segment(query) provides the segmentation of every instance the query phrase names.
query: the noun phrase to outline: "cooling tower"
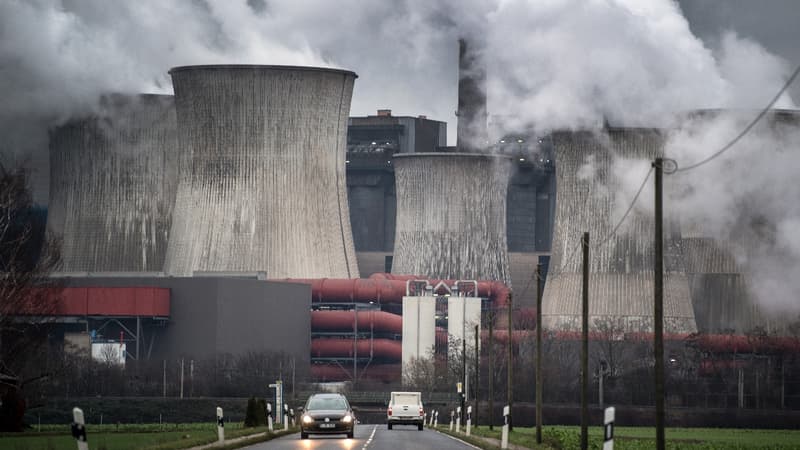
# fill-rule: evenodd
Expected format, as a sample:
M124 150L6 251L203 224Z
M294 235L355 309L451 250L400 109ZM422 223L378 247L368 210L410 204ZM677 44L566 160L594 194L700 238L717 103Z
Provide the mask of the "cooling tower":
M654 311L653 262L654 220L651 214L632 213L614 236L610 235L618 219L612 219L612 211L626 208L632 198L616 199L614 193L620 182L612 169L614 158L651 160L663 152L664 137L656 130L636 129L614 129L603 132L560 132L553 135L557 181L556 211L551 259L542 304L543 323L546 329L576 331L581 329L582 271L581 237L584 232L590 232L589 317L591 330L599 332L652 332ZM683 267L680 252L680 237L669 224L665 224L664 289L664 330L668 333L690 333L696 330L688 283Z
M357 278L358 272L350 225L345 180L346 128L355 74L349 71L302 67L274 66L185 66L171 69L176 101L179 150L191 154L191 161L181 173L166 264L167 273L187 276L196 271L263 271L271 278L302 277Z
M416 153L412 154L396 154L394 158L396 179L397 215L396 233L392 272L444 279L498 280L510 284L506 234L506 197L510 168L510 159L502 156L459 153Z
M51 179L48 218L48 229L62 238L61 254L64 272L82 271L96 272L109 271L162 271L177 184L177 159L175 129L175 113L173 97L164 95L103 96L98 114L88 118L72 121L53 130L50 137Z

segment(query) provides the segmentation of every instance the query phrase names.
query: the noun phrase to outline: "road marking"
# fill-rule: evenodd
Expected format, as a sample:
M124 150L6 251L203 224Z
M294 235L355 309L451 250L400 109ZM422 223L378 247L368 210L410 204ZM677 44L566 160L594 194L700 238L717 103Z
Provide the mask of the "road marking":
M434 430L434 431L449 438L459 442L470 447L478 450L482 450L481 448L455 437L448 434L439 432L438 430Z
M372 433L363 446L362 449L363 450L367 449L368 446L372 441L377 429L377 424L373 429Z

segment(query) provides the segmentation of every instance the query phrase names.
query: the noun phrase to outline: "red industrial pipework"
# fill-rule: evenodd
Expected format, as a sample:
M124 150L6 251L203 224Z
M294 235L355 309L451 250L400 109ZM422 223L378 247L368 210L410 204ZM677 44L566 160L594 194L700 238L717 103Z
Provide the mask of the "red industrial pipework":
M311 329L317 331L348 331L352 332L355 324L356 315L354 311L330 310L318 310L311 312ZM358 331L368 331L381 332L402 333L402 316L388 312L378 311L362 311L357 312Z
M370 356L377 358L391 359L396 361L400 361L402 357L402 345L401 341L386 339L357 340L357 347L358 355L363 357ZM341 357L352 358L354 355L354 340L347 338L316 338L311 340L311 358L326 357Z
M435 286L442 282L448 286L454 285L457 280L448 280L428 279L411 275L380 274L376 273L365 279L332 279L328 278L314 279L296 279L274 280L306 284L310 284L312 288L312 302L351 303L366 303L372 301L378 303L401 303L403 298L406 294L406 285L409 280L416 280L427 281L430 285ZM510 290L502 281L477 281L478 297L488 297L496 308L505 307ZM439 287L436 293L442 295L448 293L444 287Z

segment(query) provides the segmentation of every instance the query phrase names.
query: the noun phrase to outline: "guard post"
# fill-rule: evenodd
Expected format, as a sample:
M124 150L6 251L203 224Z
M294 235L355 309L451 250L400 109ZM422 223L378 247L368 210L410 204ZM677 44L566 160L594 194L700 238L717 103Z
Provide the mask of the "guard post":
M87 450L89 449L87 440L84 415L82 409L75 407L73 409L73 422L71 426L72 436L76 439L78 450Z
M224 442L225 438L224 437L224 421L223 410L221 407L217 407L216 410L217 425L218 437L218 442Z
M613 437L614 431L615 411L615 407L607 407L604 412L604 437L603 450L613 450Z
M438 422L439 410L435 411L434 420L434 428L437 428L438 426Z
M283 403L283 416L284 430L288 430L289 428L289 408L287 403Z
M460 426L461 422L462 410L460 406L458 406L456 410L456 433L460 433Z
M472 407L471 405L467 407L466 426L466 435L469 436L471 435L471 423Z
M272 407L271 403L267 403L267 420L268 430L271 434L274 431L273 426Z
M451 418L450 422L449 431L453 432L454 418L454 412L455 411L451 410Z
M507 405L503 408L504 424L502 428L501 441L501 449L507 449L508 447L509 426L510 418L510 407Z

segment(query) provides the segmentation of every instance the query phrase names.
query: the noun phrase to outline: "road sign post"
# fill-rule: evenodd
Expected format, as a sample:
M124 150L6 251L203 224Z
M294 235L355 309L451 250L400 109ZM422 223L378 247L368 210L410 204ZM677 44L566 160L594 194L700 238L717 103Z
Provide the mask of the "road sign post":
M286 423L281 410L281 405L283 405L283 385L281 380L278 380L274 383L269 385L270 388L275 389L275 397L276 415L275 419L277 423Z

